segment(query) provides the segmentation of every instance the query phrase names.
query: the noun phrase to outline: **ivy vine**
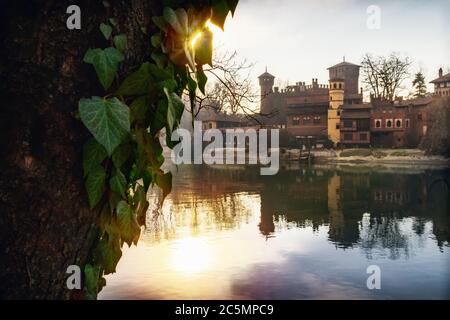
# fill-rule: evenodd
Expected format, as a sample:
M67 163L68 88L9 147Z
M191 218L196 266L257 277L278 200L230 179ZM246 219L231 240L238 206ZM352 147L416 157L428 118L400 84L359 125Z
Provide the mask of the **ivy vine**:
M170 172L165 173L161 168L164 161L163 150L159 139L161 131L165 129L167 145L172 148L177 144L170 139L172 133L178 126L185 108L182 95L187 92L193 107L198 90L204 94L207 78L202 68L206 64L212 65L212 34L206 25L208 20L223 29L225 20L229 12L234 13L238 0L210 0L199 8L194 7L173 9L165 6L162 16L153 16L152 21L159 31L149 38L152 44L151 61L144 61L138 69L130 73L123 79L119 79L118 71L127 49L127 38L125 34L116 34L117 22L113 17L99 26L100 32L111 43L111 47L90 49L84 55L84 62L92 65L105 92L103 97L84 98L79 101L79 111L80 119L93 136L83 146L83 166L86 189L90 207L100 212L98 224L99 231L97 241L89 262L84 268L86 297L93 300L106 283L104 275L115 272L116 266L121 257L123 244L137 244L149 204L146 198L149 188L154 184L162 189L163 199L171 192L172 177ZM199 35L198 40L193 46L193 39Z

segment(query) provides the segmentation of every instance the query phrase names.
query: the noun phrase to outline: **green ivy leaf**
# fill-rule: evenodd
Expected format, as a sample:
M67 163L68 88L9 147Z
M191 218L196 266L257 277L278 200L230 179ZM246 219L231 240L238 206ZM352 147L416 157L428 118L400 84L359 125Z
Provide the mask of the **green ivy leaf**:
M204 95L205 93L205 89L207 81L207 77L202 68L200 66L197 70L197 80L198 86L200 90Z
M97 142L94 138L90 138L83 146L83 164L84 176L87 176L96 166L101 164L108 155L104 147Z
M117 169L121 168L126 161L127 161L131 154L131 146L129 142L128 141L124 143L123 143L117 147L112 156L112 159L114 164Z
M95 300L97 298L98 288L98 281L100 277L100 266L98 265L93 266L89 264L87 264L84 269L85 281L85 285L87 296L87 298L91 300Z
M137 220L138 224L141 226L145 225L146 217L146 213L149 206L149 203L146 198L146 193L144 188L140 185L138 185L135 193L133 198L134 202L135 203L134 208L136 212Z
M90 99L80 99L79 106L80 117L82 121L100 144L103 145L110 156L115 149L124 139L130 131L129 108L119 100L117 98L113 98L106 100L99 97L93 97Z
M137 222L133 209L129 207L125 201L121 201L117 206L117 218L118 224L120 228L121 233L121 237L124 242L128 244L129 248L133 242L136 246L140 235L141 230Z
M176 12L172 9L166 6L163 10L163 16L166 22L174 29L176 33L182 36L188 35L187 34L188 30L184 28L184 24L180 23L179 19Z
M161 35L158 33L154 35L151 38L151 42L153 47L158 48L160 47L161 43Z
M103 167L100 165L95 165L91 170L87 177L85 184L86 191L87 191L90 208L94 208L102 197L105 185L106 174Z
M164 54L155 52L154 51L151 55L151 58L154 60L158 67L163 68L167 62L167 58Z
M167 172L166 174L162 175L156 175L156 184L162 189L163 193L163 200L165 199L167 195L171 192L172 186L172 176L171 172Z
M124 60L124 56L120 51L112 47L110 47L103 50L98 48L96 49L89 49L86 53L84 57L84 62L88 63L93 65L99 80L105 90L107 90L111 85L117 72L119 63Z
M127 45L127 38L125 34L120 34L113 37L113 42L115 46L120 52L124 53L126 49Z
M116 93L118 95L130 96L133 95L140 95L148 93L151 80L152 80L150 70L150 63L147 62L142 64L138 70L131 74L124 80L119 88Z
M153 23L162 31L166 32L168 27L168 25L163 16L153 16L152 19Z
M116 18L109 18L109 22L110 22L112 26L116 27L118 23L118 22Z
M127 186L127 181L125 177L121 171L120 170L116 170L116 174L110 179L110 188L114 191L121 195L124 198L126 198Z
M116 266L122 255L120 243L120 238L116 235L107 233L109 234L103 237L99 242L94 253L94 258L96 262L100 264L103 268L105 274L108 274L116 272Z
M150 127L151 133L154 135L158 132L163 128L164 128L167 121L167 114L168 106L167 99L163 99L165 100L159 100L158 102L156 111L153 118L152 123Z
M168 104L167 113L167 123L169 127L170 132L167 134L171 134L174 128L180 120L184 110L184 104L182 100L174 93L170 93L168 89L164 87L164 91L166 95Z
M216 0L213 6L212 7L212 11L211 22L219 27L223 30L224 30L224 26L225 22L227 16L230 11L230 8L226 0Z
M137 121L142 121L142 122L147 120L149 112L148 103L148 98L145 96L141 96L137 98L130 104L130 122L133 123Z
M112 31L112 27L110 25L103 23L100 24L100 29L102 33L106 40L110 40L109 39L111 36Z
M202 36L199 38L198 42L195 46L195 61L199 67L205 64L210 64L208 65L212 66L213 42L213 32L208 29L206 29L202 32Z

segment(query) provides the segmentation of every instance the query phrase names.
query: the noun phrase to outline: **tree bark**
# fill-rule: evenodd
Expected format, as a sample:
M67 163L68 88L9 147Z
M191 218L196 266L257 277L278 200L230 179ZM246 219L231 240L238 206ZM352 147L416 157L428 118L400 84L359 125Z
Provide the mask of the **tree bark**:
M95 237L95 225L98 212L89 209L82 173L82 147L89 134L77 117L78 102L80 98L104 94L92 66L82 62L84 54L88 48L105 48L109 45L99 30L99 24L113 17L117 19L119 31L129 37L125 63L121 66L128 69L147 59L150 53L149 37L142 32L142 28L150 25L151 16L160 13L159 2L149 0L109 1L110 7L105 7L102 1L27 1L15 0L0 4L0 39L2 49L0 53L0 162L0 299L63 299L74 297L66 287L66 268L70 265L84 266L89 256ZM66 26L67 8L71 3L81 7L81 30L68 30Z

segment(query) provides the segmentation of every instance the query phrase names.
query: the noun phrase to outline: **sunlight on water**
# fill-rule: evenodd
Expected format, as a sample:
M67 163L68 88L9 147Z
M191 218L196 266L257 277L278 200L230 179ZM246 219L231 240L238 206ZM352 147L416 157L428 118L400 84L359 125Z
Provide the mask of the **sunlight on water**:
M148 299L262 299L411 298L450 298L450 265L448 200L444 190L435 190L432 195L424 188L426 176L419 172L412 174L337 171L333 169L289 170L281 172L279 177L262 178L250 170L239 171L197 167L181 167L175 176L173 191L159 209L157 190L148 195L154 206L148 210L147 227L143 232L138 246L125 249L116 273L107 277L107 285L99 295L101 299L131 298ZM374 264L379 265L383 273L382 290L369 291L366 286L366 267ZM428 176L443 174L428 172Z

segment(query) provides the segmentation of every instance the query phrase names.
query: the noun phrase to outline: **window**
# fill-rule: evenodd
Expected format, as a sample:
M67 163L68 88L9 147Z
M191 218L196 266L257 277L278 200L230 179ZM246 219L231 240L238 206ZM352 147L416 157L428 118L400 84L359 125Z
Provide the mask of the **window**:
M213 125L211 124L213 123L209 123L209 129L211 129Z
M340 116L341 112L339 109L337 112L337 116Z
M314 125L319 125L320 123L321 117L319 116L315 116L313 122Z
M381 119L376 119L375 122L375 128L381 128L381 123L382 123Z
M336 129L340 129L340 123L336 123Z
M370 129L370 120L368 119L358 119L356 122L357 130L360 131L369 131Z
M344 123L344 128L352 128L353 126L353 121L351 120L344 120L343 125Z
M422 121L422 115L420 112L417 116L417 119L420 121Z
M359 140L362 141L366 141L367 139L367 133L361 133L359 136Z
M300 125L300 117L293 117L292 124L296 126Z
M333 86L334 89L338 88L337 87L336 83L334 83Z
M400 119L396 119L395 122L395 127L398 128L402 128L402 120Z
M388 128L392 128L393 123L391 122L393 122L392 119L387 119L386 122L386 127Z
M405 127L408 128L410 127L410 120L409 119L405 119Z
M304 117L303 120L303 124L306 125L310 125L312 123L311 118L312 117L306 116L308 117Z
M344 140L346 141L350 141L354 138L353 137L352 133L345 133L344 136Z
M343 84L339 83L339 89L342 89L342 85Z

